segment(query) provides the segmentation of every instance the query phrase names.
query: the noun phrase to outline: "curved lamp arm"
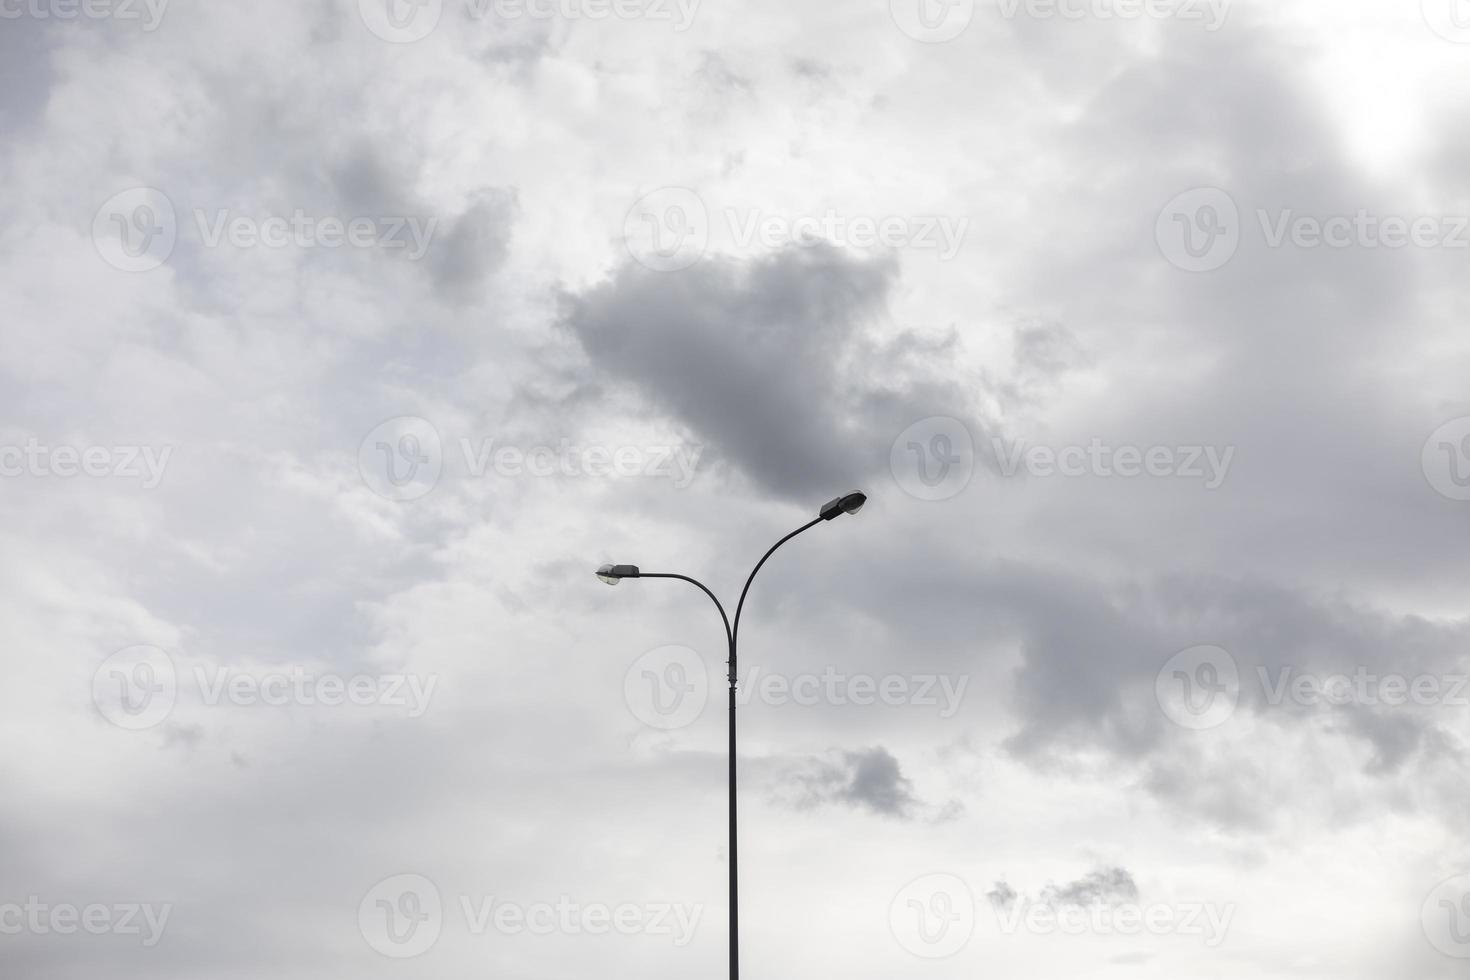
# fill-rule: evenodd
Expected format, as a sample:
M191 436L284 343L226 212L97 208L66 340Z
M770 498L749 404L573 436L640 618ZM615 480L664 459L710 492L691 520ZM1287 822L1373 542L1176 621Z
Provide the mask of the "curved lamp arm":
M756 575L773 553L789 540L828 518L819 517L791 532L774 544L758 562L748 578L742 590L738 604L731 636L732 654L738 640L738 630L741 614L746 597ZM734 677L734 667L732 662L731 676Z
M724 624L729 652L729 678L733 689L736 671L735 666L739 626L744 604L756 575L775 551L788 541L819 523L832 520L845 513L857 513L865 504L867 495L856 491L830 501L821 508L817 518L789 533L774 544L763 556L747 578L739 598L733 624L719 600L711 590L695 578L675 573L643 573L636 565L622 565L606 564L597 569L597 577L612 586L625 578L655 578L678 579L694 585L702 591L715 603Z
M651 573L639 571L636 577L645 578L654 578L675 579L687 582L694 585L706 594L715 604L722 618L727 638L727 644L732 654L734 649L734 637L729 619L723 606L713 592L702 583L692 577L673 573Z

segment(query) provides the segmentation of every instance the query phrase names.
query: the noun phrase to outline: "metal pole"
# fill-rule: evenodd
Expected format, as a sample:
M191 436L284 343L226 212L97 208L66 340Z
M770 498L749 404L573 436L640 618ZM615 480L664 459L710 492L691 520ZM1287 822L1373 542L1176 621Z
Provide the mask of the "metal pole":
M736 708L738 631L744 603L755 576L775 551L792 538L821 522L823 518L819 517L786 535L770 548L753 569L742 590L730 634L729 719L729 787L730 917L730 980L739 980L738 933L738 878L737 857Z
M738 852L737 815L737 722L736 718L737 700L737 653L734 639L732 634L729 657L729 704L728 721L729 737L728 754L729 908L729 942L730 980L738 980L739 974L738 913Z
M639 577L677 579L694 584L713 600L725 622L728 642L728 821L729 867L729 944L730 980L739 979L737 784L737 665L738 629L743 605L756 574L776 550L792 538L827 518L819 517L782 538L766 552L750 574L741 593L733 624L728 619L721 603L710 589L691 577L669 573L639 573Z

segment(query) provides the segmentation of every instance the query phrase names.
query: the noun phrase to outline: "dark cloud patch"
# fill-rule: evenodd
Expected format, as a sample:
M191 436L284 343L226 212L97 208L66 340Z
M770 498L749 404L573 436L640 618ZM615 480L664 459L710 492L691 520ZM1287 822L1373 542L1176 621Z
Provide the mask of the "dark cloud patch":
M1125 869L1116 866L1096 869L1079 879L1063 885L1048 883L1039 893L1036 900L1051 907L1112 905L1137 901L1140 893L1133 876ZM996 883L985 895L993 907L1001 911L1010 911L1021 897L1020 893L1004 879Z
M1470 125L1459 111L1446 111L1442 127L1435 136L1429 164L1436 183L1449 195L1459 199L1470 194L1470 176L1465 165L1470 158Z
M335 161L330 173L330 188L340 205L351 212L367 214L388 213L406 209L416 173L407 160L398 159L366 140L358 140L350 151L343 154Z
M1392 775L1398 773L1426 742L1431 725L1420 717L1392 708L1377 708L1362 704L1346 706L1339 714L1340 729L1369 743L1373 750L1373 756L1366 764L1367 771L1377 775Z
M889 817L909 820L922 805L914 795L911 781L903 775L898 760L881 746L858 752L845 752L833 759L811 759L802 764L789 778L794 791L788 802L797 809L809 809L827 805L840 804Z
M1160 669L1177 651L1203 644L1219 645L1234 658L1240 674L1240 716L1250 713L1286 728L1349 732L1363 772L1385 779L1413 776L1412 761L1434 732L1456 740L1442 725L1454 725L1464 709L1275 700L1279 678L1306 676L1330 690L1333 677L1402 675L1444 678L1463 673L1462 654L1470 634L1464 622L1429 623L1417 617L1395 615L1288 588L1209 577L1170 577L1136 590L1089 588L1067 579L1031 575L1005 604L1022 617L1019 626L1025 660L1016 675L1016 694L1023 724L1007 746L1017 755L1042 765L1079 749L1104 746L1123 759L1147 759L1146 788L1223 826L1245 829L1268 827L1276 808L1270 794L1271 779L1248 760L1233 757L1228 764L1199 757L1188 742L1192 734L1170 723L1156 701L1155 687Z
M1171 656L1202 644L1222 647L1238 664L1241 710L1269 716L1287 724L1336 715L1387 760L1399 760L1417 743L1416 724L1448 724L1453 716L1433 705L1425 715L1409 704L1390 714L1416 717L1415 724L1384 721L1373 713L1348 713L1325 698L1304 702L1278 692L1304 676L1329 693L1335 678L1365 673L1368 697L1376 694L1375 679L1392 676L1433 678L1448 698L1455 678L1469 669L1470 620L1438 620L1387 611L1361 599L1249 578L1179 572L1111 584L1067 569L1014 560L976 561L971 540L881 540L855 557L863 567L904 569L904 574L854 579L839 601L872 613L910 641L973 663L975 643L1020 651L1021 661L1011 679L1020 725L1007 747L1019 757L1035 757L1082 748L1103 748L1126 758L1144 757L1181 734L1155 701L1155 680ZM814 569L806 574L817 582L827 573ZM816 591L804 601L823 602Z
M1166 756L1161 756L1147 765L1140 785L1154 796L1170 803L1177 809L1209 824L1235 832L1255 833L1264 832L1272 826L1279 808L1279 800L1269 799L1269 780L1251 760L1234 760L1228 765L1211 764L1192 746L1182 746Z
M17 17L6 19L0 33L0 113L0 130L12 135L39 119L47 103L54 76L51 55L54 35L48 25L36 18Z
M488 187L471 194L459 214L435 214L413 193L417 175L416 165L383 148L361 141L354 151L340 159L331 174L330 191L347 213L418 220L426 230L434 222L423 258L440 299L459 307L483 299L488 283L505 262L518 209L515 191ZM408 234L399 234L398 240L408 242Z
M1063 324L1053 321L1021 322L1012 328L1013 361L1008 372L994 377L990 383L996 394L1017 407L1033 405L1055 389L1070 372L1091 363L1091 359L1074 333Z
M831 66L817 59L808 57L796 57L791 60L789 66L791 72L798 77L825 84L832 76L833 72Z
M542 59L564 48L574 31L574 20L570 18L535 16L511 17L497 16L493 5L466 3L445 7L446 20L452 21L458 42L465 44L486 70L509 76L518 81L525 81Z
M726 96L748 96L752 90L751 80L737 71L723 55L714 51L706 51L695 74L700 83L713 95Z
M998 881L986 895L994 908L1004 911L1010 911L1018 897L1018 893L1006 881Z
M565 322L581 342L598 376L623 380L688 427L753 480L773 494L807 503L886 467L893 438L914 422L933 415L966 416L973 396L962 379L942 374L956 337L934 339L907 331L878 340L867 329L882 318L898 271L893 259L859 259L827 246L791 249L751 262L712 258L680 273L655 273L629 263L611 280L569 300Z
M1310 677L1314 685L1327 685L1333 676L1352 676L1361 668L1375 678L1391 674L1443 676L1459 669L1470 629L1465 623L1432 623L1415 616L1401 616L1296 589L1212 576L1168 576L1141 588L1112 590L1089 587L1066 578L1031 574L1011 606L1022 615L1026 661L1016 680L1027 721L1011 746L1022 754L1086 731L1126 753L1146 752L1177 730L1164 724L1139 722L1129 691L1152 689L1160 667L1178 651L1204 644L1222 646L1239 664L1242 709L1295 721L1341 710L1332 704L1286 698L1274 703L1282 678ZM1416 744L1418 721L1390 721L1371 713L1350 712L1348 724L1392 767Z
M1075 905L1083 906L1106 905L1136 901L1139 896L1139 891L1131 874L1122 867L1097 869L1080 879L1064 885L1049 884L1041 893L1041 901L1056 907Z
M1031 561L975 559L973 538L948 541L920 534L845 545L844 566L904 570L900 573L858 577L835 599L804 583L829 582L841 572L815 562L799 569L790 584L809 608L837 602L887 625L888 632L874 643L879 654L889 642L927 651L926 669L968 672L976 689L1007 690L1017 723L1003 744L1011 756L1050 773L1100 752L1145 791L1210 824L1243 832L1267 830L1279 808L1280 775L1265 759L1200 752L1208 740L1173 723L1157 698L1160 673L1176 653L1199 645L1219 646L1234 659L1240 682L1239 703L1224 735L1255 727L1317 745L1350 772L1370 775L1384 792L1437 793L1436 812L1454 820L1457 795L1448 778L1464 771L1463 706L1368 703L1388 696L1372 678L1427 678L1448 698L1469 667L1470 621L1434 620L1384 609L1360 597L1231 576L1178 572L1109 583L1086 573ZM1304 677L1315 691L1334 692L1343 677L1353 681L1354 702L1298 698L1290 693ZM1357 697L1359 673L1367 677L1364 697ZM1331 793L1326 783L1311 792Z
M487 284L506 259L517 208L514 193L491 189L476 194L464 212L451 220L442 221L427 256L435 285L441 298L455 304L466 304L482 298Z

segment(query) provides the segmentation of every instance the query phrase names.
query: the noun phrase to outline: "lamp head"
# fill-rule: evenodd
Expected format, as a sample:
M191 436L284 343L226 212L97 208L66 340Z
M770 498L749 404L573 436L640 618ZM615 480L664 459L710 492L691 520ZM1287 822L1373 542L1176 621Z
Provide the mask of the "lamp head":
M597 577L606 584L617 585L622 578L634 578L639 577L639 570L637 566L631 565L622 565L604 564L596 572Z
M855 514L861 510L866 501L866 495L861 492L853 492L844 496L833 499L822 507L819 515L823 520L830 521L843 514Z

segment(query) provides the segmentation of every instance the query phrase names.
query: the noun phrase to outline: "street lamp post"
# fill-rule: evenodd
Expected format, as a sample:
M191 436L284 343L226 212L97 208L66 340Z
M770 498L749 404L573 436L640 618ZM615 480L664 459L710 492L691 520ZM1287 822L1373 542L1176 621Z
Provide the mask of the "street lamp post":
M714 602L724 623L728 647L728 793L729 875L729 944L730 980L739 980L738 908L736 736L737 645L740 620L745 600L755 576L775 551L788 541L819 523L830 521L843 514L856 514L863 506L867 498L862 492L854 492L830 501L820 509L818 517L783 537L765 553L747 578L739 599L733 625L719 600L709 588L691 577L679 574L642 572L634 565L603 565L596 573L600 580L614 586L624 578L658 578L683 580L699 588Z

